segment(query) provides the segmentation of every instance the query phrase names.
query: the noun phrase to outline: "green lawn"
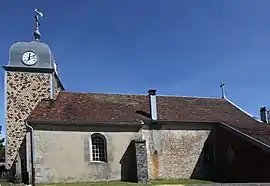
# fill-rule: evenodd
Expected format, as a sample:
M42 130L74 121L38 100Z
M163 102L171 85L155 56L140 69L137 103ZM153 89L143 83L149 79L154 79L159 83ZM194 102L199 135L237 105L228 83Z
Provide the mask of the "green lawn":
M122 186L126 186L137 185L137 186L162 185L172 184L179 185L184 184L182 185L191 184L201 184L212 183L208 181L196 180L189 179L187 180L153 180L151 181L147 184L141 184L125 182L118 181L102 182L84 183L68 183L50 184L38 185L41 186L105 186L109 185Z

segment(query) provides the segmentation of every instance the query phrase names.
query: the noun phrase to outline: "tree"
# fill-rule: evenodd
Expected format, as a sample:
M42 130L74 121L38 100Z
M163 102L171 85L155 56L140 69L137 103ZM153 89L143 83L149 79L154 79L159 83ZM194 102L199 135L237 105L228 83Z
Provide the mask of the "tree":
M5 151L4 138L0 138L0 162L4 162L5 160ZM2 126L0 126L0 133L1 135L2 127Z

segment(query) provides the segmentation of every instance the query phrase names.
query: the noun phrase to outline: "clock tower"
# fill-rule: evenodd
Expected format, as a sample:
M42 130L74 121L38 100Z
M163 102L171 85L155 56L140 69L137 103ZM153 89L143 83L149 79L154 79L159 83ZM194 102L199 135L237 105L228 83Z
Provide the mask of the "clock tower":
M64 88L59 78L59 74L56 68L56 62L48 45L44 43L40 42L39 22L39 18L44 15L36 10L35 9L36 17L35 15L36 26L34 34L36 40L29 42L19 42L12 45L9 51L9 63L3 67L5 70L5 104L6 134L6 155L5 160L7 170L8 169L14 168L20 178L20 174L25 173L26 167L26 149L25 145L26 135L26 129L25 120L40 100L45 98L50 99L55 99L58 93L64 89Z

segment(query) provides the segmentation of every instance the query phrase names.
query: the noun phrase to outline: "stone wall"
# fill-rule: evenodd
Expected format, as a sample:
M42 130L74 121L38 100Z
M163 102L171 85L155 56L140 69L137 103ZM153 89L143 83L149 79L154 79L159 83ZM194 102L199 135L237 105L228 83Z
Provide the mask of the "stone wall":
M192 177L194 170L200 166L200 161L199 160L202 154L203 148L212 128L210 125L200 124L183 124L166 125L151 129L151 126L143 129L143 137L146 141L147 154L148 158L148 163L149 179L187 179Z
M35 130L35 158L34 158L36 170L36 183L79 182L113 180L121 180L121 166L120 161L129 144L135 137L137 132L129 131L128 129L124 132L117 131L117 127L114 131L102 130L104 132L98 132L106 137L107 143L107 162L95 162L91 161L90 156L91 151L89 141L90 137L93 132L84 132L72 130L67 131L53 130L55 131L43 130ZM70 127L66 126L65 130ZM122 126L121 130L125 131ZM90 130L94 131L96 130L92 129Z
M121 181L136 182L144 183L148 182L148 171L147 156L147 152L145 143L147 143L143 140L132 140L125 152L120 161L121 167Z
M36 105L42 98L48 98L50 91L50 79L49 74L44 74L21 72L6 72L5 77L6 75L6 162L7 168L11 167L14 161L24 139L26 133L26 129L24 121L28 116L32 110Z
M125 152L122 157L120 161L121 167L121 181L136 182L137 182L137 174L136 157L136 150L135 143L132 141L128 146L125 151Z
M270 182L269 172L270 168L270 150L268 147L264 147L257 142L227 127L220 124L217 129L216 152L217 161L216 174L216 180L222 182L230 182L228 183L237 182Z
M144 140L134 140L135 149L136 153L135 152L136 158L136 167L137 171L136 174L137 178L137 182L142 183L147 183L149 181L148 170L147 156L146 141Z
M183 124L171 126L167 125L162 126L158 129L153 129L149 126L145 125L140 131L117 126L107 128L103 127L68 126L56 127L57 125L40 124L35 126L35 156L36 178L37 183L77 182L99 181L110 180L121 180L126 172L131 167L137 167L136 171L130 171L129 178L135 178L139 181L145 182L149 179L176 179L199 178L193 176L198 174L202 176L206 172L204 162L206 162L205 155L206 152L205 147L210 138L211 146L215 138L210 137L214 130L212 125L196 123L197 124ZM106 137L107 143L107 162L92 162L90 156L91 149L89 141L91 134L96 132L100 133ZM142 143L135 143L127 150L132 140L142 142L145 140L146 144ZM125 160L132 161L124 166L120 164ZM209 153L213 155L213 150ZM86 132L86 130L91 131L93 132ZM143 140L134 140L136 139L143 139ZM129 156L129 158L123 156Z
M54 98L56 98L59 92L62 91L62 88L55 77L53 79L53 86L54 94Z

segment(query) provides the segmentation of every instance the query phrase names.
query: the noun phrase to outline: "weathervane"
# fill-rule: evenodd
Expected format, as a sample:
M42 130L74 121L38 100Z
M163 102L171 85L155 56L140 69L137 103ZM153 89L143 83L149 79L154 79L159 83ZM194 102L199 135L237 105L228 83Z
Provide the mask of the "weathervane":
M221 81L221 85L220 86L222 93L222 98L226 98L225 91L224 89L225 83Z
M38 40L36 41L40 40L41 33L39 31L40 22L39 21L39 17L43 17L43 13L39 12L37 9L37 8L34 10L36 14L35 17L35 29L34 34L35 40Z

